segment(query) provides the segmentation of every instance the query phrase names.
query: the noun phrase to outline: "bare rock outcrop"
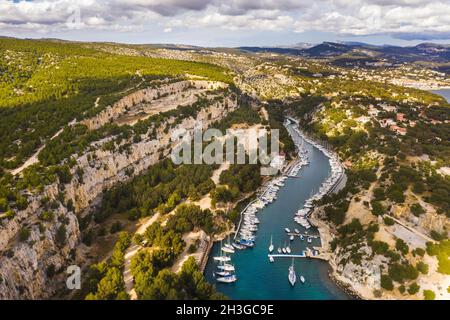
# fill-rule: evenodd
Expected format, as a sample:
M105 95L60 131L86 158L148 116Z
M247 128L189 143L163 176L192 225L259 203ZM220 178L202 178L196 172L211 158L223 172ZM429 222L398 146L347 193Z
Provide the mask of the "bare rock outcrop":
M150 103L154 100L158 99L163 96L171 94L181 94L190 88L215 90L221 88L225 88L229 86L225 83L202 80L185 80L163 85L156 88L147 88L139 90L124 97L95 116L91 118L82 121L81 124L86 125L90 130L97 129L106 124L118 119L122 115L135 106L141 104Z

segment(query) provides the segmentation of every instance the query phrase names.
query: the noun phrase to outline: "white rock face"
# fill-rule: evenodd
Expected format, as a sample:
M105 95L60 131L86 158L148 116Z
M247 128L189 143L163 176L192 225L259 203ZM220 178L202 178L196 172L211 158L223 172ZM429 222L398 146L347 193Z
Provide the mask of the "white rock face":
M184 81L180 81L164 85L157 88L148 88L140 90L128 95L112 105L108 107L97 115L89 119L80 122L85 125L90 129L97 129L104 125L117 119L127 111L137 104L148 103L165 95L174 94L181 94L186 90L190 88L215 90L221 88L225 88L229 86L226 83L201 80L188 80Z
M3 220L0 226L0 299L32 299L47 298L55 294L56 290L63 287L65 280L64 274L68 265L72 264L72 253L80 243L80 231L76 215L62 206L54 210L57 216L53 222L42 222L39 217L43 210L41 199L45 197L56 199L59 193L59 184L55 183L46 187L45 191L29 198L30 203L27 209L17 212L14 218L7 220ZM102 150L101 145L110 139L94 143L98 150L88 152L77 158L77 165L71 169L74 177L69 184L64 185L65 201L72 200L77 212L86 211L92 202L100 198L103 190L109 188L118 182L128 180L131 168L133 175L141 173L150 166L155 164L161 160L161 156L166 157L174 145L170 138L172 130L183 128L191 132L198 121L202 122L204 127L208 127L214 122L219 120L238 107L236 95L232 94L225 97L220 101L215 101L198 112L195 119L191 117L183 119L175 124L175 118L169 119L156 130L156 139L143 134L140 142L124 141L120 145L130 143L129 152L109 151ZM63 223L66 229L66 238L63 244L56 242L57 232ZM30 231L30 238L25 242L19 242L18 237L19 231L26 226ZM50 278L46 271L53 266L56 271L60 270L61 274ZM76 173L77 166L83 170L83 183L79 183ZM90 126L94 128L101 124L100 117ZM39 229L39 223L45 226L45 230ZM172 124L171 130L163 129Z

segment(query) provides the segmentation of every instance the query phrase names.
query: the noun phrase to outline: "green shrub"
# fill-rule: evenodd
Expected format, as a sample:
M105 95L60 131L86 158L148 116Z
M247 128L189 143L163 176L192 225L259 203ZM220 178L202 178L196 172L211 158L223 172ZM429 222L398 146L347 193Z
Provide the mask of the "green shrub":
M387 216L386 215L383 219L384 223L388 226L391 226L395 224L395 221L391 218Z
M19 240L22 242L24 242L28 240L31 234L29 229L25 227L23 228L19 231Z
M66 228L64 224L61 224L61 225L57 230L55 238L57 243L57 244L61 245L65 244L66 240Z
M419 261L416 266L417 270L423 274L428 274L429 270L429 268L428 264L425 263L421 261Z
M418 217L419 216L424 213L425 213L425 211L422 206L418 203L414 203L411 207L410 209L413 214Z
M404 255L408 254L409 250L409 246L406 243L406 242L401 239L397 239L396 242L396 249L402 253Z
M435 300L436 297L435 293L431 290L423 290L424 300Z
M381 287L385 289L386 290L392 291L394 289L393 282L390 276L388 275L381 275Z
M420 289L420 286L415 282L411 284L408 289L408 293L411 295L418 293Z

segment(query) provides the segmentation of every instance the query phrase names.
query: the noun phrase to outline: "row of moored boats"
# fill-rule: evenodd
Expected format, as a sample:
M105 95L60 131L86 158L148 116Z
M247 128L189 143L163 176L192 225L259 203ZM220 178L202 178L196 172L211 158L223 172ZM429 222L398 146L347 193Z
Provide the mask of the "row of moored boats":
M243 216L238 235L232 243L228 240L228 243L221 245L221 255L213 257L214 260L219 263L215 273L216 281L224 283L230 283L238 281L235 272L235 268L231 261L231 254L235 253L236 250L242 250L254 247L258 225L260 222L256 215L259 210L260 210L277 199L277 192L284 184L284 182L288 177L282 176L271 181L265 190L255 201L248 205L242 214Z
M310 139L306 136L299 130L297 125L294 125L293 128L302 138L302 142L304 140L311 144L323 152L329 159L331 169L331 173L329 177L324 181L317 192L305 201L303 208L298 210L295 215L294 220L296 222L306 229L312 228L307 216L311 213L315 203L323 198L327 194L331 191L341 178L343 173L343 169L336 155L334 154L318 143Z

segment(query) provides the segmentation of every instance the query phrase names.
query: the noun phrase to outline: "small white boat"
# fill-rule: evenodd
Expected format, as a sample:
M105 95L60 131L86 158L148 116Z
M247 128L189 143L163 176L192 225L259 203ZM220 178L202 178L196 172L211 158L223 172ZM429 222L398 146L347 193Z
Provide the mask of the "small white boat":
M289 245L287 248L286 246L286 251L289 255L291 252L290 246Z
M291 235L290 237L290 241L293 241L294 239L294 235Z
M235 267L233 265L229 264L222 264L224 265L219 265L217 268L224 271L228 271L233 272L235 271Z
M247 247L238 243L234 243L231 245L237 249L242 250L246 248Z
M230 275L228 276L220 277L216 279L218 282L227 283L232 283L237 281L237 279L236 275Z
M221 248L222 251L226 253L235 253L235 252L234 248L225 247L225 246Z
M231 261L231 258L227 256L216 256L212 258L216 261L225 262Z
M231 273L226 271L217 271L213 274L220 276L222 276L222 277L231 275Z
M304 240L304 236L302 235L300 235L300 239L303 241Z
M268 249L270 253L271 252L275 249L274 248L272 240L272 235L271 237L270 244Z
M281 249L283 254L286 254L286 248L283 248Z
M310 243L312 242L312 238L310 237L308 237L307 242Z
M290 233L290 229L288 228L283 229L288 233Z
M280 248L277 249L278 253L282 253L282 249Z
M273 256L269 255L269 260L270 262L274 262L274 260Z
M300 276L300 281L303 283L305 283L305 278L302 276Z
M231 249L234 249L232 245L228 243L223 246Z
M297 229L293 230L295 231L295 233L299 234L301 232Z

